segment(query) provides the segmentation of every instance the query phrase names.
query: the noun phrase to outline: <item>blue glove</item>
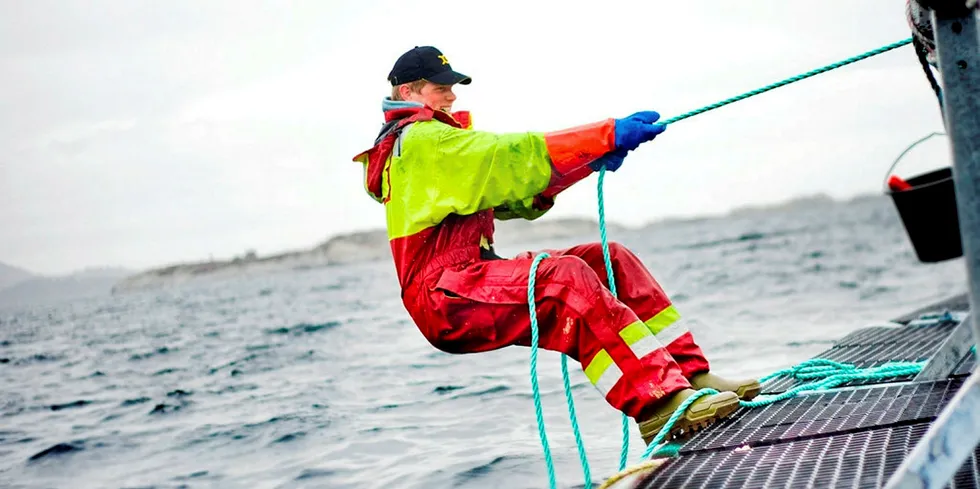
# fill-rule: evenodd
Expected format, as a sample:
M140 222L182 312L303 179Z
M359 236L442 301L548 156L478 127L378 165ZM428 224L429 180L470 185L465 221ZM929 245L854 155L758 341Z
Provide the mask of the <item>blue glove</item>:
M630 151L634 150L642 143L652 140L666 129L666 125L662 124L652 124L661 118L658 112L652 111L641 111L622 119L615 120L615 144L617 149L624 148Z
M608 152L588 165L595 171L600 171L603 166L605 166L607 170L614 172L621 166L627 154L627 149L623 148Z

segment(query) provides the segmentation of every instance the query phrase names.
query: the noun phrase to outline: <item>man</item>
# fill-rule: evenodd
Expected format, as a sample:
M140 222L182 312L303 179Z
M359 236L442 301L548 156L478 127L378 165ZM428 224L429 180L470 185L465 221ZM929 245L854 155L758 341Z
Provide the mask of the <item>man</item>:
M405 306L421 332L433 346L448 353L474 353L515 345L530 346L530 322L527 285L535 253L527 252L505 260L493 252L494 219L536 219L549 210L560 192L606 165L611 172L619 168L628 152L661 134L666 126L654 124L660 116L651 111L547 133L524 132L500 134L472 130L468 112L452 112L455 84L469 84L472 79L453 70L447 58L436 47L416 47L399 57L389 75L393 93L383 101L385 123L372 148L353 158L365 166L365 189L377 201L385 205L389 239ZM561 352L580 362L587 377L611 405L635 419L644 440L649 443L680 404L700 388L710 387L721 392L697 399L677 421L670 435L686 433L727 416L737 410L739 398L750 399L761 391L757 380L729 381L709 373L709 364L663 290L635 255L615 241L609 246L619 299L610 293L600 244L594 243L554 251L538 265L535 296L540 348Z

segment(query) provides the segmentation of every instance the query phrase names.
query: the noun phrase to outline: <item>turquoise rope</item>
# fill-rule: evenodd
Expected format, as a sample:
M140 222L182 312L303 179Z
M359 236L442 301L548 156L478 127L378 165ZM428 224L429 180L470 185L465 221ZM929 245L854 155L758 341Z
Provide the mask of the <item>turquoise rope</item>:
M794 367L776 372L760 379L762 383L780 376L790 376L798 380L811 379L824 379L817 381L799 385L780 394L759 397L751 401L739 401L740 407L751 408L765 406L806 393L825 391L854 380L879 380L917 374L927 362L894 362L871 368L859 369L851 364L845 364L819 358L806 361ZM659 447L673 425L691 402L702 395L718 393L713 389L701 389L685 401L675 412L651 442L641 457L641 461L654 456L672 456L677 453L678 448L670 446Z
M531 381L540 439L543 447L549 479L549 487L554 489L556 485L554 465L544 426L536 369L538 348L538 328L534 295L536 272L540 261L550 256L546 253L540 253L534 258L530 270L528 288L528 301L531 323ZM861 54L766 86L659 122L666 125L805 79L888 51L912 43L912 37ZM605 165L599 170L597 194L600 237L610 290L615 298L616 290L608 244L605 220L603 186L606 170ZM562 371L567 402L577 446L585 477L585 487L591 487L592 483L589 466L575 413L567 368L567 356L562 354ZM622 417L623 440L619 470L623 470L626 466L629 446L629 417L624 413ZM708 393L718 393L710 389L703 389L685 400L661 431L663 435L692 401ZM651 454L662 438L658 433L659 441L651 442L644 454L644 459ZM855 373L837 373L826 381L830 385L838 375L859 375ZM659 453L669 453L677 449L662 446ZM767 402L775 402L786 397L775 396ZM818 370L809 373L815 375L823 370ZM820 383L816 388L823 388L824 383ZM802 391L796 390L791 396Z
M567 355L562 355L561 362L562 372L566 397L573 433L575 438L580 459L583 469L583 473L586 485L583 487L590 487L591 479L591 474L576 415L574 407L574 402L571 390L567 364Z
M601 244L608 279L609 289L614 297L618 297L617 292L615 278L611 263L610 252L608 246L606 222L605 221L603 185L606 167L601 167L598 179L598 190L597 194L599 227ZM629 418L624 412L621 417L622 435L622 440L619 468L620 471L626 468L629 448Z
M762 93L847 65L891 50L912 43L911 37L867 52L823 67L812 70L803 74L792 77L786 79L746 93L679 115L662 122L664 124L668 124L682 120Z
M543 416L536 369L538 348L537 347L539 336L534 295L533 281L539 264L542 260L550 255L546 253L541 253L535 257L530 268L531 284L528 288L528 299L531 328L531 347L530 374L537 422L539 430L539 436L544 449L544 453L549 479L549 488L556 489L556 480L554 466L544 426Z

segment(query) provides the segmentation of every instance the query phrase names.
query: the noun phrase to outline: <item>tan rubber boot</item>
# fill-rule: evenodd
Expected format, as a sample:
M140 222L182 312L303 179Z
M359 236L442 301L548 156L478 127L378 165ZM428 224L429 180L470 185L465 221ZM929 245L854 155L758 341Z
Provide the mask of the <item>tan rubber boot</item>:
M742 400L748 401L757 396L761 391L761 385L756 379L731 380L720 377L709 372L705 372L693 375L689 380L694 389L698 390L706 388L711 388L722 392L726 391L733 392Z
M697 430L705 428L716 421L728 417L739 408L739 398L732 392L727 392L702 396L692 403L673 425L665 441L680 436L688 436ZM640 433L646 444L650 444L679 406L689 397L698 391L692 389L684 389L675 393L658 403L656 411L646 419L638 423Z

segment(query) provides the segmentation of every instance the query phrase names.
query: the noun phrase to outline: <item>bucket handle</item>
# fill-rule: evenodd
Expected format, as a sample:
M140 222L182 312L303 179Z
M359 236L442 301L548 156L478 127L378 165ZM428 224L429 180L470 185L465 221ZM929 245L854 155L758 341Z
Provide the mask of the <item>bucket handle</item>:
M889 189L889 177L899 161L912 149L919 144L935 136L946 135L946 133L938 132L933 132L928 135L921 138L914 142L901 152L897 158L893 162L891 166L885 174L884 189L886 193Z

